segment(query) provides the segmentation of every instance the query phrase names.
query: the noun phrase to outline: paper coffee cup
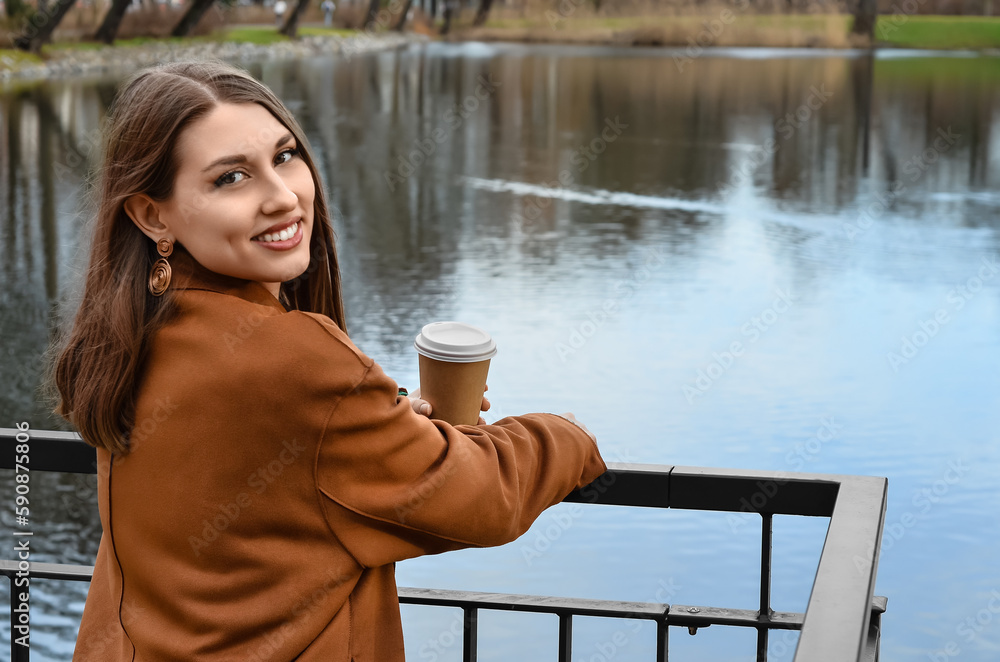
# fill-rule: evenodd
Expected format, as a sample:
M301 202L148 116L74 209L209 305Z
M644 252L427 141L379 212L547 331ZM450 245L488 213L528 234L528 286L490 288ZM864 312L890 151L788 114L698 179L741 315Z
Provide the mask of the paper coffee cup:
M465 424L473 425L478 422L490 361L497 352L496 345L489 333L481 328L453 321L426 324L413 342L419 355L420 397L428 401L432 407L431 417L444 420L454 425Z

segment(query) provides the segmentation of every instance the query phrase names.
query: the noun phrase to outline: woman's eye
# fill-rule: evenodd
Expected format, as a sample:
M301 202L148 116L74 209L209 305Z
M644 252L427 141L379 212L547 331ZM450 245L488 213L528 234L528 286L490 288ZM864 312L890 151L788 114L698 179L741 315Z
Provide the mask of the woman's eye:
M215 187L220 187L237 183L245 177L245 173L238 170L225 173L215 181ZM300 154L298 148L289 148L279 153L276 158L276 165L287 163L296 156Z
M277 158L279 163L286 163L299 154L299 150L296 148L290 148L283 151L279 153Z
M216 180L215 185L218 187L229 184L234 184L240 180L236 177L242 177L243 173L239 171L231 171L222 175Z

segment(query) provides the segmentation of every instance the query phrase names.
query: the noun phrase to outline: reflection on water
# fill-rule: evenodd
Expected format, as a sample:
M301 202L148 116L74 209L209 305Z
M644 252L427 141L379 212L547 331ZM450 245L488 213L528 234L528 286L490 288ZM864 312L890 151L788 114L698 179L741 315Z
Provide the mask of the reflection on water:
M965 640L955 628L986 606L1000 576L992 557L998 541L997 486L998 321L997 212L1000 207L1000 69L998 59L726 50L677 68L668 50L432 44L389 53L253 65L250 70L288 102L307 131L334 209L350 330L355 341L403 385L417 382L412 337L427 320L458 318L490 328L501 347L489 377L495 417L532 410L575 411L596 431L610 460L890 476L890 499L878 592L889 596L882 654L895 659L921 659L955 641L966 660L992 660L1000 642L1000 619ZM34 428L64 428L36 389L59 301L79 282L89 177L98 168L99 128L117 81L93 78L0 90L0 333L3 337L0 425L28 419ZM598 507L578 513L557 506L520 540L503 548L460 552L399 564L400 584L640 600L753 608L758 523L725 514L633 512ZM36 559L91 564L100 535L89 477L38 476L38 527ZM802 609L826 528L823 520L775 520L774 608ZM504 614L483 616L482 659L544 659L555 649L554 623ZM49 583L36 588L37 659L67 658L86 590ZM460 659L447 612L407 607L404 612L410 658ZM675 659L748 659L753 635L714 628L670 641ZM575 638L576 653L589 660L622 624L588 619ZM628 658L653 655L652 630L625 631ZM794 639L773 638L770 659L790 659ZM0 489L11 494L6 471Z

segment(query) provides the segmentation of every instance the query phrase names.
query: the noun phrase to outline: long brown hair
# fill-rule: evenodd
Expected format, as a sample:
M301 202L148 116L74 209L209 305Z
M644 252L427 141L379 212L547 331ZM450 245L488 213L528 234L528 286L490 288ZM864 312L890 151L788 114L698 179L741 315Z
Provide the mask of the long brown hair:
M104 160L97 187L97 210L82 300L71 329L54 359L53 378L60 400L55 411L75 425L87 444L125 454L134 422L136 400L149 337L168 320L174 309L171 290L161 297L151 296L147 285L150 269L157 256L154 242L141 232L125 211L124 204L131 195L143 193L160 202L171 197L178 168L176 146L184 129L222 103L257 103L265 108L294 135L302 157L309 166L316 190L309 267L301 276L281 285L281 300L288 308L324 314L346 331L338 266L326 198L305 135L295 118L271 90L243 70L219 61L173 63L141 70L125 81L110 109L104 135Z

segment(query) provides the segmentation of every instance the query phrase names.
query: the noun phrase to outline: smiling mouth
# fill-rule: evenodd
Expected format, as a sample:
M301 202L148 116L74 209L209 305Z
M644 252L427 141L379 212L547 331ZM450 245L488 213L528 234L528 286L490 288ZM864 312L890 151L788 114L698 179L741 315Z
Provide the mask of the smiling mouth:
M300 221L295 221L295 222L278 232L264 233L253 238L252 240L264 243L284 241L294 237L299 227Z

